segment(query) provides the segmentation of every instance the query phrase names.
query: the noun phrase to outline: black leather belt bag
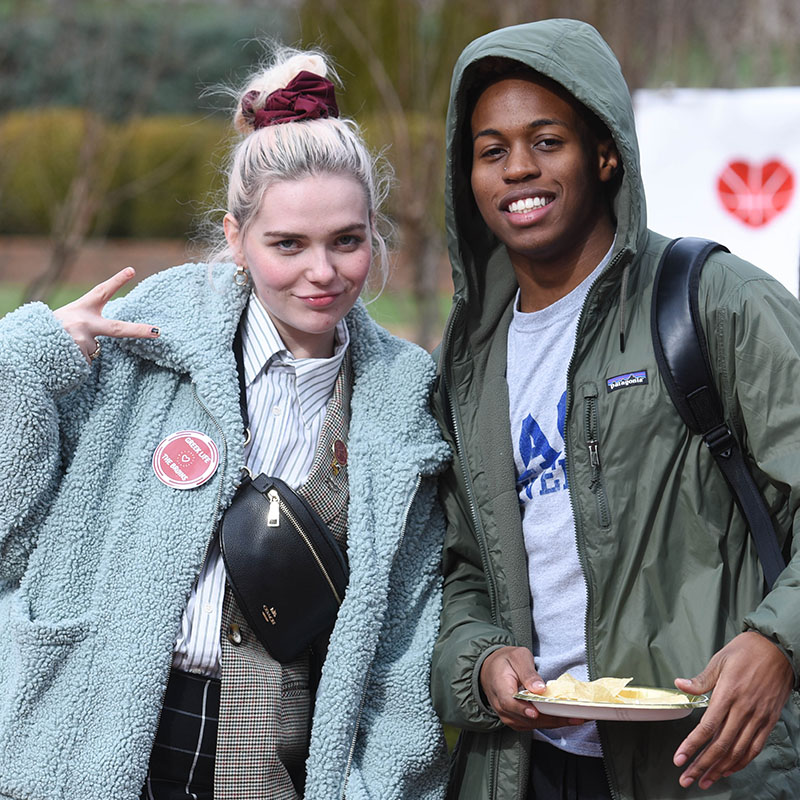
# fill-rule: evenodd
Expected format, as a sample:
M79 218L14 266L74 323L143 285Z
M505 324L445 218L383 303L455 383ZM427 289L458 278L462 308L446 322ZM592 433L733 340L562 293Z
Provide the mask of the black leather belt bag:
M330 530L308 503L280 480L261 474L255 478L245 477L219 526L220 546L229 582L240 609L253 631L270 654L279 662L289 662L297 658L312 645L317 652L324 652L347 586L349 571L344 557Z

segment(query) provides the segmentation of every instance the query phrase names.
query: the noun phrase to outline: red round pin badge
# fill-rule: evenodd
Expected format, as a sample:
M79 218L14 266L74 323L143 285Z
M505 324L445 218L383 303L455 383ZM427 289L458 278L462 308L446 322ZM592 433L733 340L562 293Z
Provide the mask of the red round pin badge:
M347 464L348 456L348 452L345 444L342 440L336 439L332 446L334 457L340 466L344 466Z
M177 489L189 489L197 487L207 482L215 472L219 463L219 450L211 438L197 431L183 430L172 434L163 439L156 449L153 456L153 469L159 480L169 487Z

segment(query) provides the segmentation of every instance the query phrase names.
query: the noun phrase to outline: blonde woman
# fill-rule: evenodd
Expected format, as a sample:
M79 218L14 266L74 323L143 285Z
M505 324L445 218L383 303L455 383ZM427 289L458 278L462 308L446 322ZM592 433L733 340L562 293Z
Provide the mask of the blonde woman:
M231 159L224 248L211 264L180 265L145 280L124 298L106 303L133 275L127 268L55 313L41 303L24 306L0 321L0 368L5 379L0 404L0 616L5 641L0 660L0 798L114 797L119 798L435 798L443 795L446 755L440 726L429 699L429 664L440 607L439 558L443 526L436 500L436 477L450 457L427 410L433 367L426 352L387 333L372 321L358 297L375 260L384 262L385 248L377 226L387 182L352 121L340 119L325 59L318 54L283 51L241 91L234 119L241 136ZM314 508L340 546L350 575L319 675L320 648L279 661L255 634L232 589L217 534L242 480L242 468L281 480ZM262 554L266 571L281 552ZM238 370L233 344L242 341ZM300 567L288 583L305 581Z

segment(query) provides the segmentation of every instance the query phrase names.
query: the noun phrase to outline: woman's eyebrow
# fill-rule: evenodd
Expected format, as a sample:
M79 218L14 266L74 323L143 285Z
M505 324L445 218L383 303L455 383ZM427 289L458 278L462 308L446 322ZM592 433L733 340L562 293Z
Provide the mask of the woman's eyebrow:
M351 224L334 231L335 234L339 234L349 232L355 230L366 231L367 227L366 223L360 222L356 222Z
M307 238L308 234L299 232L283 231L275 230L277 231L265 231L261 233L263 237L292 239ZM355 230L366 231L367 225L362 222L353 222L331 232L336 235Z

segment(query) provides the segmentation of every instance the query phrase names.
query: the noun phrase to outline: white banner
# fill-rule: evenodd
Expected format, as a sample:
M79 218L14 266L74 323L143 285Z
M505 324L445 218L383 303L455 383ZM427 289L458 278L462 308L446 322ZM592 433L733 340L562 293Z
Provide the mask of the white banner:
M730 90L699 89L639 90L633 94L650 228L668 236L699 236L714 239L776 277L797 297L800 286L800 87Z

